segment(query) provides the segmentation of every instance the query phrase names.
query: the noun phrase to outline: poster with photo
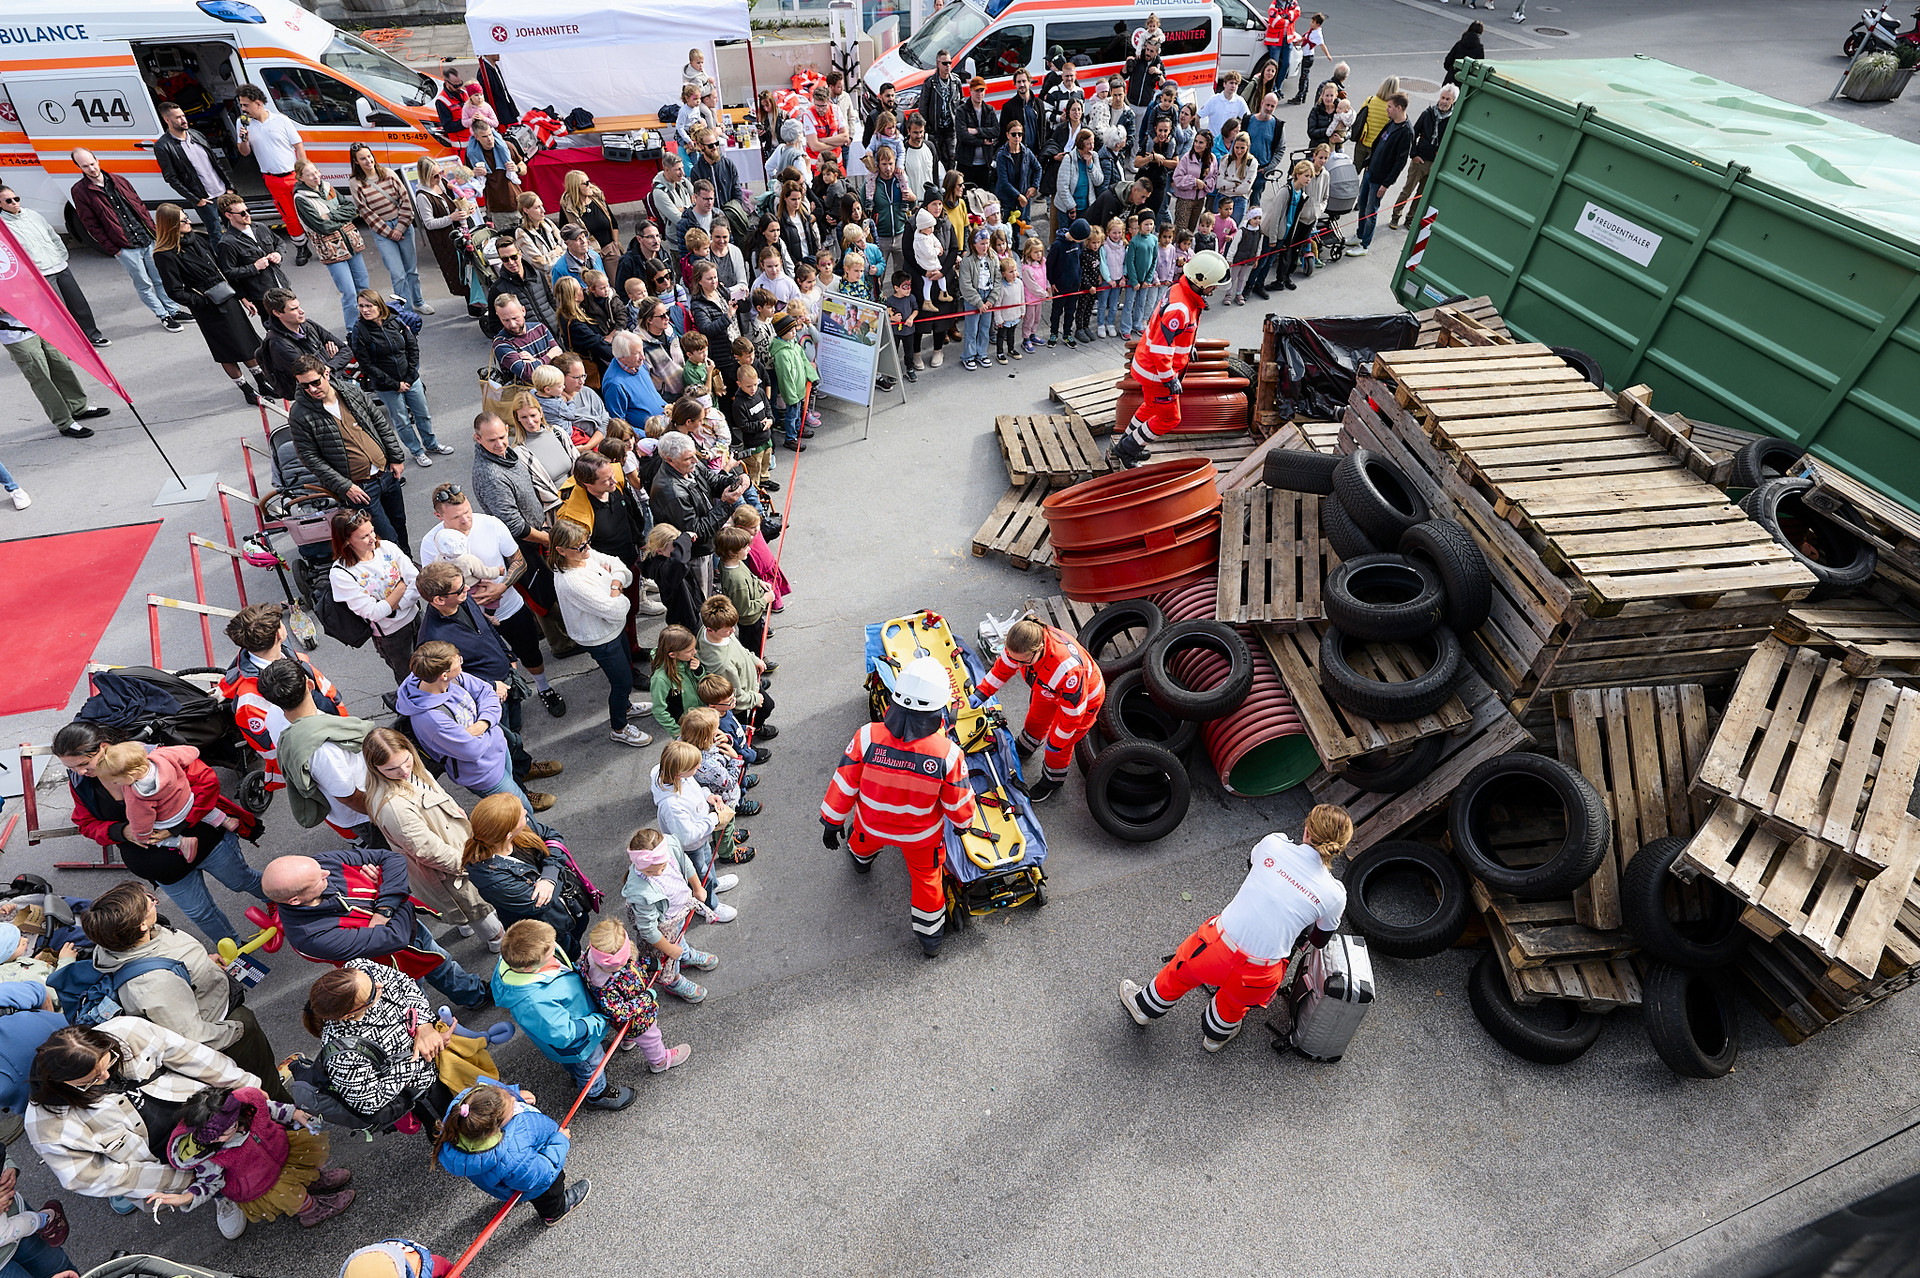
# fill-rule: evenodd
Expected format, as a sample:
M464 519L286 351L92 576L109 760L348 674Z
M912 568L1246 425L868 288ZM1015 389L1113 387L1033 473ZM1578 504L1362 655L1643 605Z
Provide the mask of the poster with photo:
M820 376L819 391L842 400L863 405L870 405L880 349L888 331L886 307L876 303L834 294L822 298L820 330L816 360Z

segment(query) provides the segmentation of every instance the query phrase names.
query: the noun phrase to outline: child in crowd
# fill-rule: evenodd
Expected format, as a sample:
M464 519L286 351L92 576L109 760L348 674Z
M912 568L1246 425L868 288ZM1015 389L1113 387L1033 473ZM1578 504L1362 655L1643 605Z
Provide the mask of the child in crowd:
M797 295L806 313L806 322L811 329L817 332L820 326L821 304L824 295L819 287L817 272L811 264L802 261L796 268L794 277L797 287Z
M869 281L870 289L886 278L887 263L883 251L876 245L871 243L863 225L847 221L842 228L842 238L845 251L858 251L864 255L866 268L863 278Z
M762 389L760 373L753 364L742 364L736 374L736 384L725 400L725 411L730 429L734 454L742 460L750 482L765 491L778 489L779 485L767 477L771 468L773 413L770 401Z
M1076 299L1074 333L1077 340L1087 342L1095 341L1094 322L1104 281L1102 255L1105 239L1103 227L1090 225L1080 257L1080 270L1079 295Z
M138 742L124 742L104 747L95 765L97 778L127 807L126 838L134 843L176 848L184 859L191 863L198 855L198 840L195 836L171 834L172 829L200 821L217 829L238 830L242 824L238 818L210 808L196 816L196 799L188 778L188 765L198 760L199 750L189 746L159 746L150 752Z
M1099 255L1102 290L1098 297L1096 323L1098 337L1119 337L1128 294L1125 263L1129 241L1123 220L1116 216L1106 224Z
M743 337L750 345L752 364L770 368L770 354L773 337L772 324L780 303L772 292L763 288L755 288L750 295L751 307L743 327Z
M1132 233L1127 247L1125 273L1127 288L1126 311L1122 326L1124 337L1136 337L1141 333L1150 310L1149 303L1153 292L1158 246L1153 219L1150 213L1145 217L1129 217Z
M714 425L708 408L701 398L694 395L691 390L669 407L670 429L686 434L691 438L700 454L712 469L721 470L731 441L724 427L724 416L719 427Z
M1017 261L1009 254L998 258L1001 280L995 305L1000 308L993 313L994 350L999 364L1006 365L1010 359L1022 359L1022 352L1015 343L1024 312L1024 288Z
M1042 308L1050 292L1045 262L1046 248L1038 235L1027 238L1021 253L1020 269L1025 307L1022 317L1022 349L1029 354L1039 346L1038 329L1042 316Z
M1172 220L1168 219L1161 224L1157 250L1153 293L1147 308L1147 316L1151 315L1164 301L1178 273L1176 262L1176 234Z
M651 790L663 831L674 836L687 853L702 882L710 884L713 898L737 885L737 874L716 874L715 863L744 864L755 854L745 842L748 832L734 827L735 812L694 780L701 763L702 752L691 744L676 740L668 743L651 775ZM710 922L728 922L736 915L732 909L712 900L699 906L700 914Z
M1051 288L1052 302L1048 315L1049 336L1046 345L1051 348L1058 344L1064 327L1067 346L1075 346L1074 312L1082 280L1081 265L1082 248L1088 238L1090 229L1085 219L1075 219L1072 223L1061 227L1046 254L1047 280Z
M50 963L35 953L35 946L40 937L11 922L0 922L0 981L39 981L44 984L47 976L75 960L77 953L75 945L70 941L61 947L54 962ZM40 925L44 928L44 916L42 912ZM20 907L23 911L40 907Z
M617 1050L628 1051L643 1047L651 1072L662 1072L689 1059L691 1047L685 1043L668 1050L657 1025L657 999L647 984L647 977L625 928L616 919L606 918L595 925L588 935L586 952L576 966L594 1002L611 1023L625 1031Z
M658 522L649 532L644 543L639 570L641 576L654 584L665 609L664 624L666 628L682 627L690 633L698 627L698 599L691 569L692 536L665 522Z
M589 1195L591 1182L583 1177L569 1186L564 1168L571 1141L553 1120L534 1107L534 1093L485 1079L455 1096L447 1109L436 1145L436 1159L447 1172L466 1179L494 1198L507 1202L517 1193L532 1206L545 1225L555 1225Z
M623 290L628 306L628 312L631 321L630 328L634 331L638 331L638 318L641 313L641 305L647 301L649 296L644 280L637 276L630 276L624 281ZM668 298L669 304L674 299Z
M1216 233L1217 215L1211 210L1202 210L1199 216L1198 228L1193 237L1194 252L1213 250L1217 252L1220 243Z
M683 241L683 253L680 263L680 282L691 294L700 267L713 261L710 251L711 239L709 233L695 226L688 228Z
M1182 229L1176 232L1174 237L1175 249L1173 264L1173 278L1177 278L1194 255L1194 232Z
M743 505L735 509L731 522L751 533L753 538L747 557L748 566L768 587L771 593L769 613L777 613L783 610L785 596L792 592L792 588L769 545L762 534L762 518L759 512L749 506Z
M1228 210L1223 200L1223 207L1216 215L1213 226L1214 235L1216 239L1215 250L1226 256L1231 250L1239 224Z
M733 713L734 690L731 680L724 675L708 674L700 676L698 683L698 694L703 705L714 710L719 717L719 730L730 743L737 754L746 759L749 766L770 762L771 754L770 747L749 744L747 731Z
M764 289L774 295L778 304L784 306L801 292L794 279L786 274L783 259L778 247L769 245L761 248L758 253L758 272L753 281L753 288Z
M702 752L702 761L693 778L707 792L720 798L721 802L735 811L736 818L755 816L761 810L758 801L741 799L742 791L750 787L740 773L739 758L730 741L719 732L719 713L712 708L702 705L685 711L680 724L680 739ZM757 786L758 775L748 774Z
M1263 249L1262 223L1263 217L1259 205L1249 207L1245 223L1239 230L1237 238L1231 249L1231 263L1230 280L1226 298L1227 305L1244 305L1247 282L1256 268Z
M738 637L739 616L733 604L722 594L706 598L701 607L702 628L698 646L701 663L706 669L727 675L736 686L735 710L744 714L758 736L771 740L776 734L768 721L774 709L774 701L767 691L764 677L776 667L747 650Z
M524 918L509 926L502 941L501 955L490 984L493 1001L514 1020L548 1059L565 1068L579 1087L593 1084L583 1103L599 1109L620 1111L632 1103L635 1095L629 1086L612 1087L600 1066L605 1056L601 1043L609 1031L607 1020L595 1007L570 959L558 950L556 929L540 919ZM457 1101L448 1114L458 1113Z
M221 1231L227 1238L238 1238L248 1222L265 1222L292 1215L307 1229L345 1212L355 1199L349 1169L327 1167L330 1142L307 1125L314 1120L294 1105L275 1101L255 1087L215 1087L195 1092L179 1109L165 1147L169 1164L194 1176L186 1192L153 1194L148 1201L188 1209L214 1198L233 1205L218 1212Z
M983 227L975 227L967 249L961 257L956 270L962 308L969 313L965 316L962 367L971 371L978 369L983 359L990 360L992 316L991 309L996 303L999 274L996 260L990 252L990 233Z
M699 1003L707 997L707 990L692 981L682 969L713 970L718 960L713 954L700 951L684 940L685 930L694 912L704 906L709 896L694 865L676 838L651 827L636 830L627 844L631 869L621 888L629 922L652 953L649 965L657 964L659 984L687 1003ZM723 923L737 916L731 906L717 906L726 916L712 920Z
M767 585L752 572L745 562L754 534L730 524L714 533L716 563L715 578L717 589L733 604L740 619L740 640L749 652L757 655L764 654L766 640L772 633L765 624L771 594Z
M842 259L841 279L838 291L841 295L861 300L874 300L873 290L867 278L870 266L863 249L847 249Z
M703 406L711 407L714 395L719 394L718 375L707 358L709 345L705 335L696 330L691 330L680 338L683 360L682 373L684 392L699 397Z
M787 446L796 451L804 451L803 432L812 433L804 427L803 411L810 389L819 379L818 371L795 340L799 335L800 323L789 315L779 315L773 321L774 339L770 346L773 380L773 408Z
M917 376L909 359L915 308L910 274L904 270L895 270L892 276L888 305L893 314L892 323L895 341L907 382L917 382Z
M833 294L839 291L838 263L839 255L835 249L823 248L818 254L815 260L818 287L823 294Z

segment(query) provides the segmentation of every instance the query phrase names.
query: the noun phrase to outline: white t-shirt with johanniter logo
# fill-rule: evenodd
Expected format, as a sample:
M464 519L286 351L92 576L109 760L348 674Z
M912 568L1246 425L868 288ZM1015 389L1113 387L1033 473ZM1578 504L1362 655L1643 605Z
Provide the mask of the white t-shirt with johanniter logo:
M1325 868L1317 851L1276 833L1266 837L1253 849L1252 866L1236 895L1218 917L1218 926L1232 946L1253 958L1274 962L1290 955L1301 934L1314 925L1330 933L1338 927L1346 901L1346 890Z

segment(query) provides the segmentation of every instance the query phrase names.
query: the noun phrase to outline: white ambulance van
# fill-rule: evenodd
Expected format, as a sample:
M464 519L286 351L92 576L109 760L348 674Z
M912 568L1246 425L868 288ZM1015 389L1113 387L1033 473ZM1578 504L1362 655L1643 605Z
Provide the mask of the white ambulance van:
M1203 102L1219 74L1235 70L1247 75L1263 49L1265 17L1242 0L1155 0L1132 5L1096 4L1081 0L986 0L950 0L917 33L875 61L862 81L868 94L876 96L881 84L893 83L902 110L916 106L922 83L933 74L939 53L952 54L957 76L972 62L972 71L987 79L988 100L998 106L1013 94L1013 72L1028 69L1037 90L1046 72L1047 50L1058 45L1075 64L1078 83L1090 93L1100 91L1097 83L1120 72L1132 49L1134 35L1151 14L1158 14L1164 37L1162 59L1172 80Z
M366 141L388 164L410 166L419 156L449 154L452 148L438 134L433 99L440 85L369 43L284 0L5 0L0 5L0 178L20 193L25 204L78 235L68 195L79 174L68 153L84 146L110 171L124 175L149 204L177 198L161 179L152 144L162 131L156 103L177 101L214 146L224 149L238 188L259 210L274 217L256 166L234 149L235 93L242 84L256 84L301 130L309 155L331 179L345 179L350 143Z

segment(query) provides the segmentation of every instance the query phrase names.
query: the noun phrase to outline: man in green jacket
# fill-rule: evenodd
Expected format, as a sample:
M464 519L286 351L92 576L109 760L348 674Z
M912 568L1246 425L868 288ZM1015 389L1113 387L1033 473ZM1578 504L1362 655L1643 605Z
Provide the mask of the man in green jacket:
M259 695L282 711L288 721L275 746L294 818L302 828L313 828L325 822L346 840L384 846L384 841L370 821L365 802L366 770L361 751L365 737L377 725L351 716L321 714L313 702L311 686L299 664L286 656L267 665L257 679Z

